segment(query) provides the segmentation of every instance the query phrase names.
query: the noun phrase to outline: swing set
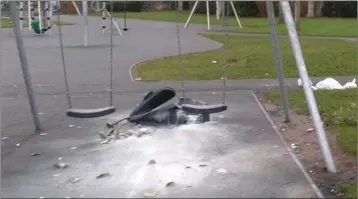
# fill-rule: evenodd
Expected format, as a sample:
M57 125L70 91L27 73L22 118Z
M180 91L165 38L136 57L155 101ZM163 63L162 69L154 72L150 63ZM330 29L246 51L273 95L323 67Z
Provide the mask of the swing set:
M197 103L200 101L187 98L185 98L185 91L183 75L183 67L181 67L180 78L182 93L182 97L180 100L181 104L175 107L178 108L189 114L197 114L202 116L204 123L210 120L209 114L221 112L227 110L227 105L225 105L225 97L228 61L227 51L228 35L228 15L227 13L223 19L224 28L226 31L224 45L225 56L224 73L224 77L222 80L223 85L222 90L223 95L222 104L208 105L204 103ZM63 69L64 73L64 78L66 90L67 100L69 108L67 111L67 116L78 118L93 118L105 116L115 112L116 110L113 104L113 32L110 30L110 58L109 62L110 66L110 80L109 91L110 97L109 106L101 108L91 109L79 109L73 108L70 93L67 75L63 41L61 25L59 25L59 36ZM175 91L170 88L165 88L150 92L144 97L142 102L132 113L127 119L132 122L138 122L153 111L161 105L171 99L175 96ZM177 41L178 55L182 66L181 46L180 37L180 30L179 25L180 11L177 9L176 25ZM111 13L113 12L113 1L111 4ZM112 22L112 14L109 14L110 20ZM110 23L110 29L112 29L113 23ZM60 22L60 16L58 13L57 17Z
M280 4L284 17L290 43L292 48L298 71L303 83L303 89L307 103L314 125L321 149L328 171L333 173L337 172L331 152L322 123L313 92L311 86L296 30L290 6L288 0L282 0ZM226 95L226 84L228 64L228 20L227 11L223 20L223 25L225 30L224 49L225 63L223 69L224 69L222 81L222 104L208 105L197 100L185 98L185 92L181 52L179 24L180 14L177 1L177 17L176 22L178 55L181 63L180 74L180 79L182 94L181 100L175 106L181 110L202 115L206 117L210 114L220 112L227 110L227 106L225 101ZM114 113L116 109L113 104L113 35L112 30L110 36L110 86L109 84L110 99L109 106L97 109L76 109L72 107L66 69L61 25L59 25L59 36L66 91L69 109L67 111L67 116L79 118L92 118L104 116ZM22 39L18 13L17 14L16 2L10 2L11 17L14 24L13 30L15 34L16 41L25 83L36 131L41 131L41 126L38 118L37 109L34 97L26 58ZM150 113L158 111L157 107L175 96L175 91L170 88L164 88L159 90L149 92L142 101L129 116L112 124L108 124L107 127L111 127L121 121L138 122L145 118ZM290 122L289 117L287 98L285 89L281 58L278 41L278 35L276 29L273 1L266 1L272 43L274 52L276 69L278 76L281 96L286 114L286 120ZM60 16L58 13L58 21L60 21ZM111 12L113 12L113 1L112 6Z

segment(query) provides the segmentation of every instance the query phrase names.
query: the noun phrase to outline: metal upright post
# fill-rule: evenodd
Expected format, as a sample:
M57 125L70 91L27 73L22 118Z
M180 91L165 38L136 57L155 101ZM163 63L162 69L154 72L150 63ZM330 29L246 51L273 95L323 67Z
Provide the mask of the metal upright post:
M272 1L268 1L266 2L268 18L270 29L273 48L275 60L276 70L279 82L281 101L281 102L283 106L285 117L285 121L288 122L290 121L289 104L288 105L287 95L284 83L284 77L283 72L282 61L279 44L278 39L278 34L277 34L275 18L273 2Z
M89 38L88 34L89 32L88 23L88 7L87 2L88 1L84 0L82 2L82 11L84 19L84 46L88 46L88 36Z
M206 8L207 22L207 29L210 30L211 29L210 22L210 12L209 8L210 10L209 1L206 1Z
M288 0L283 0L279 2L283 13L286 26L293 53L296 63L298 71L303 83L303 87L306 100L309 110L311 116L314 124L315 129L320 145L321 150L323 154L326 165L328 171L335 173L336 169L332 155L323 126L312 89L306 68L299 41L296 30L294 21L292 16L292 12Z
M12 23L14 24L13 29L15 36L20 62L23 74L25 84L28 96L34 123L36 132L41 130L41 128L40 121L38 117L38 113L35 99L31 82L31 77L29 73L27 59L25 52L24 47L23 41L20 28L20 24L16 2L17 1L9 1L11 15Z

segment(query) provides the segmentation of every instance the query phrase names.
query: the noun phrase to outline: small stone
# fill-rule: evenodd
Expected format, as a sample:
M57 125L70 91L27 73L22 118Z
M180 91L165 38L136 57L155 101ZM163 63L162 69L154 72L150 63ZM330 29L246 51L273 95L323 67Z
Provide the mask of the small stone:
M276 145L274 146L272 147L274 148L278 148L280 147Z
M200 164L197 166L202 167L207 167L209 165L205 164Z
M51 176L55 177L59 177L61 175L59 174L54 174Z
M44 196L40 196L39 199L44 199Z
M8 140L10 138L8 137L2 137L2 140Z
M40 136L44 136L49 134L48 133L40 133Z
M314 131L314 128L309 128L305 131L307 132L311 132Z
M134 79L137 81L141 81L143 79L139 77L138 77Z
M226 169L218 169L215 171L222 174L226 174L227 173Z
M37 114L42 115L43 115L43 112L40 112Z
M287 130L285 128L281 128L280 130L281 132L285 132Z
M59 156L58 160L62 160L64 158L60 157Z
M53 165L55 168L62 169L68 168L69 166L67 163L59 162L57 163L56 163Z
M185 166L186 169L190 169L192 167L190 166Z
M72 128L76 126L74 125L69 125L68 127Z
M74 150L78 149L76 148L78 147L72 147L69 149Z
M146 193L142 194L145 196L143 197L150 198L151 198L157 195L158 194L154 192L152 193Z
M292 143L291 146L291 148L294 153L298 153L299 152L299 148L297 143Z
M71 182L73 184L74 184L82 180L82 179L76 177L72 179Z
M164 186L169 187L173 187L175 184L176 183L172 181L165 184L167 185Z
M108 177L111 175L108 173L101 173L103 174L99 174L96 178L96 179L105 178L103 177Z
M148 164L149 165L156 164L156 161L153 159L149 161Z
M213 62L212 60L212 63L216 63L218 62L214 60Z
M111 139L107 139L103 141L102 140L101 144L109 144L111 141Z
M38 156L43 154L41 153L39 153L35 152L30 154L32 155L30 156Z
M22 144L18 143L17 142L16 147L20 147L20 145Z

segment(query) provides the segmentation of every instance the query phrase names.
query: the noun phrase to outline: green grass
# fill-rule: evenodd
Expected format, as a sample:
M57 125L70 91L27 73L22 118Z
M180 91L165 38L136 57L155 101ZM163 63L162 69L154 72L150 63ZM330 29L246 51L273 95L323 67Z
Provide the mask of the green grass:
M11 28L12 26L12 21L8 19L2 19L1 22L1 28ZM60 22L61 25L73 25L73 23L67 22ZM58 25L58 21L52 21L52 25ZM24 27L28 27L28 24L26 23L24 23Z
M357 93L357 89L349 89L347 90L320 90L314 92L318 107L320 113L326 127L333 131L337 136L339 145L343 148L346 153L356 156L357 154L357 113L356 115L357 110L356 103ZM309 113L308 108L305 99L303 91L289 91L288 94L289 102L291 107L300 111L298 113L308 115ZM267 99L278 105L280 104L280 96L278 92L267 92Z
M342 185L342 190L346 195L346 196L350 198L354 198L356 199L357 197L357 184L346 184Z
M315 91L315 95L319 110L320 113L326 127L337 136L339 146L343 149L346 154L349 154L355 157L357 156L357 100L357 89L350 89L348 90L338 90L326 91L328 90ZM288 94L289 101L291 108L297 109L300 114L308 115L308 110L304 95L302 91L290 91ZM351 198L357 198L357 184L344 184L341 188L346 195ZM278 92L269 92L267 95L267 99L278 105L280 104L280 96Z
M301 18L301 30L299 35L313 36L352 37L356 37L357 33L356 29L357 23L356 19L330 18L315 18L311 19L305 18ZM268 20L265 18L240 18L241 23L244 28L240 29L232 30L232 32L247 33L268 33L270 32L268 24ZM177 13L169 11L161 11L159 12L141 12L127 13L128 18L159 21L166 21L175 22ZM194 14L190 23L195 24L206 24L206 14ZM277 30L279 34L287 34L284 24L277 24ZM222 25L222 20L217 21L215 15L211 15L210 22L214 25ZM189 15L189 12L183 12L180 16L179 21L184 23ZM230 17L229 24L233 26L237 26L237 23L234 17ZM123 13L116 13L115 16L123 17Z
M185 80L208 80L219 79L223 73L223 65L224 53L222 49L214 51L183 55L183 63L181 66L179 57L167 57L152 60L142 64L137 71L137 76L147 81L166 80L179 80L179 68L184 67ZM228 79L254 79L275 78L276 76L272 44L269 38L258 38L234 36L229 38L228 54L229 56L229 66ZM300 39L302 50L305 57L306 65L310 76L351 76L356 74L356 48L354 44L339 40L326 40ZM296 65L288 39L282 38L280 42L285 78L291 78L298 77ZM220 35L207 35L206 37L223 43L224 37ZM215 59L216 64L212 63Z

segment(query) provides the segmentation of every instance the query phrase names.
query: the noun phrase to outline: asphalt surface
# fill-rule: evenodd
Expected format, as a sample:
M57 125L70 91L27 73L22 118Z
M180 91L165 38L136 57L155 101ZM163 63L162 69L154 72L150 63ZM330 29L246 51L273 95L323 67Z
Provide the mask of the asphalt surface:
M154 129L147 135L141 137L134 135L126 139L103 145L98 134L103 129L106 121L124 117L137 105L148 90L167 85L179 90L179 84L175 82L144 83L132 82L129 73L130 66L135 63L160 57L177 54L175 23L132 20L128 20L129 31L120 36L114 36L113 58L116 113L102 118L94 119L74 119L65 116L66 102L59 44L56 28L52 30L52 36L36 36L24 29L24 40L41 121L44 131L40 134L34 134L32 120L24 86L14 39L5 28L0 30L1 43L0 62L1 66L2 110L2 197L208 197L269 197L316 198L317 194L273 128L250 91L262 87L277 87L277 80L228 81L228 88L233 91L227 94L228 111L213 115L213 122L205 124L191 124L172 129L163 127ZM105 92L109 83L109 34L101 34L101 18L90 18L90 48L80 47L83 43L81 19L77 17L63 16L63 21L74 22L78 25L63 27L65 48L65 57L69 74L70 90L75 93L73 103L75 108L97 108L105 106L108 102L108 96ZM207 39L196 34L205 30L205 25L191 25L189 29L181 29L182 53L197 52L219 48L221 44ZM220 83L213 81L208 82L187 82L188 96L212 103L221 102ZM57 169L52 166L59 161L68 162L69 168ZM110 174L100 179L95 178L102 173ZM295 80L286 80L294 87ZM156 164L148 165L149 160L155 160ZM138 132L140 127L133 127L133 131Z

